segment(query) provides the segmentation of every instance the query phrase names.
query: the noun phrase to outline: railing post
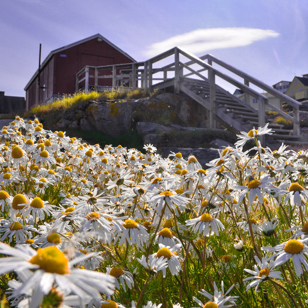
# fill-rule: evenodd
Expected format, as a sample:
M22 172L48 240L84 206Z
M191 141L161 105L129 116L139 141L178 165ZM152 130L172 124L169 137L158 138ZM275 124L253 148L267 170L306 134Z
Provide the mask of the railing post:
M259 127L264 127L265 125L265 100L263 100L262 98L258 98L258 123ZM259 139L262 145L264 145L265 141L265 137L263 134ZM266 99L267 102L269 100L267 99Z
M175 47L174 51L175 61L175 68L174 85L174 92L175 94L179 94L180 90L180 69L179 52L178 48Z
M98 70L96 66L95 69L95 91L98 91Z
M210 110L209 121L209 125L211 129L216 128L216 122L215 118L216 110L215 102L216 98L215 76L215 73L213 69L209 69L208 75L210 90L209 98L210 100Z
M88 93L89 91L89 68L87 65L85 68L85 93Z
M79 89L79 76L80 75L76 74L76 78L75 91L77 93Z
M143 78L144 80L143 87L146 91L148 88L148 61L147 61L145 62L144 63L144 71Z
M297 106L295 107L293 107L293 117L297 120L299 124L296 124L294 121L293 124L293 135L300 136L300 116L299 107Z
M153 65L151 60L149 60L148 63L148 86L149 92L152 92L152 76L153 78L152 74L153 70L152 72Z
M112 66L112 88L115 89L116 87L116 70L115 66Z
M167 79L167 72L169 72L165 69L163 72L164 83Z
M245 102L250 105L249 98L249 94L245 92L244 97ZM246 79L244 79L244 84L249 87L249 81Z
M132 77L131 75L132 88L133 90L136 89L136 65L134 64L132 64Z

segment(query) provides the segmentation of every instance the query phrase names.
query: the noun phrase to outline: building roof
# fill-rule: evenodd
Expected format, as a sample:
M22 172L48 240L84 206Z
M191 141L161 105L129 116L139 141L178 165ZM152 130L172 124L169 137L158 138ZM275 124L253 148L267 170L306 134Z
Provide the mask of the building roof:
M68 49L86 42L97 38L100 38L118 51L123 54L134 62L138 62L118 47L112 43L100 34L99 33L71 44L65 46L54 50L50 52L41 65L42 69L48 62L52 57L53 55ZM24 89L26 91L28 88L30 86L37 76L39 70L37 69L35 73L27 84Z
M289 83L290 85L291 81L288 81L282 80L278 82L271 86L274 87L279 84L283 82L285 83Z
M308 78L302 77L296 77L304 86L308 86Z

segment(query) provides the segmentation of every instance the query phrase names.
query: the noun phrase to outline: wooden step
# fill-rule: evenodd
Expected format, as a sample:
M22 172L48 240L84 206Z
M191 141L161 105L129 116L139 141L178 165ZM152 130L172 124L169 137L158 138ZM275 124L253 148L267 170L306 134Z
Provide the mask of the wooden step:
M301 138L300 136L290 135L276 134L272 134L271 137L275 138L276 140L276 138L291 139L297 140Z
M283 143L291 145L307 145L307 149L308 147L308 143L307 141L295 140L276 140L282 143Z

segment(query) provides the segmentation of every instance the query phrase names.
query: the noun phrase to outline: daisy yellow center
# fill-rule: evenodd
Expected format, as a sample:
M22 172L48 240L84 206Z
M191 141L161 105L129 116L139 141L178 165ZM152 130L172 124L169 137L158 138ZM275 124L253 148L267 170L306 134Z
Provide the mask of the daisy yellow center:
M50 141L51 140L46 140L44 143L44 145L48 147L52 145Z
M134 220L129 219L125 220L125 221L123 225L126 229L133 229L138 227L138 225Z
M181 159L182 158L182 154L183 153L179 152L175 154L176 157Z
M100 161L103 161L101 162L107 164L108 163L108 159L106 158L104 158Z
M87 201L88 204L92 204L92 205L97 203L97 198L95 197L90 197Z
M182 175L180 176L183 176L189 173L187 169L183 169L180 174Z
M165 191L159 194L166 197L169 197L173 195L175 195L169 191Z
M55 175L55 171L54 170L50 170L49 169L48 174Z
M188 164L195 163L197 163L198 162L195 156L190 156L188 159Z
M28 139L25 144L30 145L34 145L34 143L32 139Z
M11 179L12 177L13 176L9 173L5 173L3 177L5 179Z
M63 138L64 136L64 135L63 131L59 131L57 134L58 137Z
M72 171L71 168L71 167L68 166L63 169L70 172Z
M10 196L6 191L2 190L0 192L0 200L4 200L10 197Z
M74 207L70 207L66 209L65 212L67 214L68 214L74 211L76 209Z
M86 218L89 220L95 221L93 220L98 220L101 216L99 213L95 212L90 212L92 213L87 214Z
M150 221L145 221L143 224L143 226L147 228L147 229L151 227L153 223Z
M79 251L84 254L87 255L88 253L88 251L84 249L80 249Z
M308 221L303 225L302 230L303 232L308 233ZM1 191L0 193L1 195Z
M61 243L61 238L58 233L51 233L51 234L47 236L47 241L51 243L56 245Z
M52 246L44 248L39 248L36 255L32 257L29 261L32 265L33 264L37 265L45 271L51 273L63 275L71 273L70 272L69 265L69 261L65 254L56 247Z
M169 259L171 258L173 254L172 253L168 248L164 247L160 249L159 249L157 253L157 256L158 258L163 257Z
M204 308L218 308L219 307L216 303L212 302L210 302L206 303L203 307Z
M118 307L117 303L111 300L109 300L105 301L109 303L103 303L101 307L102 308L118 308Z
M229 263L231 260L231 256L229 255L224 255L222 257L221 255L221 259L225 262L223 263Z
M116 278L117 278L123 275L124 273L124 271L119 267L113 267L110 272L110 275Z
M34 242L34 240L32 239L28 239L24 242L27 244L33 244Z
M14 159L18 159L24 156L24 154L21 148L17 146L15 146L12 150L12 156Z
M233 150L229 148L225 148L222 152L222 156L224 156L233 151Z
M270 273L270 269L269 268L265 268L263 269L259 272L258 277L260 277L264 276L268 277Z
M37 198L34 198L30 204L30 206L34 208L38 208L39 209L44 207L44 203L42 199L39 197L35 197Z
M49 155L48 151L44 150L45 151L40 152L40 156L46 158L50 157L49 156Z
M165 228L161 230L158 234L164 237L168 238L172 238L173 236L171 230L169 228Z
M204 200L201 204L202 207L206 207L208 205L208 201L206 200Z
M175 168L176 167L178 169L182 169L182 165L180 164L176 164Z
M219 166L223 164L224 163L224 159L219 159L216 164L216 166Z
M198 171L198 175L199 174L207 175L206 174L207 171L203 169L199 169Z
M86 156L91 157L92 157L93 153L92 150L88 150L85 154Z
M163 226L165 228L171 228L172 226L172 221L173 220L170 219L166 220Z
M15 231L23 229L23 227L21 223L17 222L13 222L10 226L11 227L9 227L11 231Z
M248 134L249 137L254 137L258 134L258 130L254 129L253 129L249 131Z
M42 128L38 126L35 128L36 133L37 132L42 131Z
M212 218L211 214L207 213L203 214L202 214L200 218L200 221L205 222L209 222L213 221L213 216Z
M298 240L292 239L287 242L284 247L284 251L291 254L297 254L303 251L304 247L304 244Z
M41 151L43 151L45 147L46 146L42 143L40 144L36 147L36 148Z
M152 184L156 184L162 181L162 178L155 178L152 182Z
M297 183L292 183L289 188L288 190L291 191L301 191L305 189L300 185L300 184L296 182Z
M12 208L15 210L20 210L24 208L26 206L23 204L29 204L29 202L25 196L21 194L17 194L13 199L12 204ZM21 205L22 204L24 205Z
M248 183L248 188L250 189L254 189L259 187L262 183L260 181L256 180L253 180Z

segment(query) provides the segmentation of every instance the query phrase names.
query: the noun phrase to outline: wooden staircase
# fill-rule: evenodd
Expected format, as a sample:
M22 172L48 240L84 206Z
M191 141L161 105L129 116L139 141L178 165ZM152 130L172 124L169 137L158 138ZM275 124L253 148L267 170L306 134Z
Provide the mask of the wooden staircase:
M194 55L175 47L146 61L98 67L87 66L76 74L76 93L84 82L85 84L85 92L89 91L89 85L92 84L96 90L100 87L99 80L109 78L114 89L119 84L129 84L130 89L142 88L151 92L156 89L173 88L175 93L182 92L189 96L208 110L208 118L209 128L215 128L218 121L235 133L242 131L247 132L253 128L264 127L268 122L274 133L266 138L266 142L283 142L289 144L308 144L308 140L304 140L301 136L299 110L301 103L279 92L270 86L220 60L209 54L198 58ZM273 124L271 119L266 116L266 109L276 112L293 123L293 129L284 129L282 125ZM241 100L227 91L217 84L218 78L243 91L245 99ZM256 91L255 86L263 92L267 92L280 101L280 107L271 104L268 98ZM282 103L286 103L293 108L293 116L281 109ZM249 105L249 97L253 97L257 101L258 110ZM111 75L105 74L106 70L113 73ZM171 59L171 63L165 64ZM158 65L162 60L163 64Z
M215 116L215 120L219 122L224 126L235 133L242 131L247 131L258 127L259 120L258 117L258 111L219 86L215 85L216 96L215 105L216 109ZM210 95L210 86L208 80L196 80L187 78L183 78L181 81L180 90L184 93L189 96L202 105L210 105L209 99ZM293 130L287 129L283 129L283 125L273 124L273 120L266 117L266 123L269 123L268 127L272 129L275 133L268 139L271 139L286 143L294 143L291 141L300 141L301 137L292 135Z

